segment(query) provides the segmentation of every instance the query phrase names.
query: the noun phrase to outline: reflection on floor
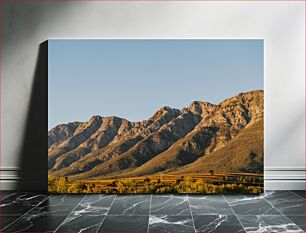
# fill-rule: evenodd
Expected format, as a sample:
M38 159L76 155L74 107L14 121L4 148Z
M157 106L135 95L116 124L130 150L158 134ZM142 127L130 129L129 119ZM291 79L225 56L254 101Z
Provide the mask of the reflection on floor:
M264 194L259 196L245 195L119 195L54 195L26 192L17 192L1 191L0 225L1 232L303 232L305 217L305 200L303 191L268 191Z

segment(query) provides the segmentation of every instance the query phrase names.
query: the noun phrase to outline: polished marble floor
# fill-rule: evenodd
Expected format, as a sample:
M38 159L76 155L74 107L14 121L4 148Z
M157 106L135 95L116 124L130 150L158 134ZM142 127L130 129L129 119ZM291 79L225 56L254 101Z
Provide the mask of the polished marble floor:
M17 192L1 191L0 196L0 225L1 232L304 232L305 212L305 200L303 191L268 191L264 194L259 196L249 195L123 195L55 195L27 192Z

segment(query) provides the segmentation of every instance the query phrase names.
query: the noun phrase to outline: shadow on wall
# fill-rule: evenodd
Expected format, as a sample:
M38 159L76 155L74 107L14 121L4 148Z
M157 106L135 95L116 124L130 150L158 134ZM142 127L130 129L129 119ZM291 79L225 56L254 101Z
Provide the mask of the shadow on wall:
M38 57L35 70L32 88L26 122L25 129L25 133L23 139L23 143L21 151L21 156L19 176L21 179L16 188L19 190L32 190L47 191L47 174L48 170L47 163L47 153L48 145L47 141L48 123L47 121L48 113L48 42L46 41L40 44Z

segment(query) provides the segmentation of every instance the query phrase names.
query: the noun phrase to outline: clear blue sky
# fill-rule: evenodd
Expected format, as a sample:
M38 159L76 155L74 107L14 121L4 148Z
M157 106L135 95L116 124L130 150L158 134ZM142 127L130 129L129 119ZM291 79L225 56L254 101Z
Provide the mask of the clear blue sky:
M165 105L176 108L186 107L194 100L207 101L215 104L238 93L256 89L263 89L263 40L49 40L48 65L49 72L48 91L48 125L49 129L61 123L66 123L76 121L87 121L92 115L110 116L114 115L125 118L131 121L139 121L149 118L156 110Z

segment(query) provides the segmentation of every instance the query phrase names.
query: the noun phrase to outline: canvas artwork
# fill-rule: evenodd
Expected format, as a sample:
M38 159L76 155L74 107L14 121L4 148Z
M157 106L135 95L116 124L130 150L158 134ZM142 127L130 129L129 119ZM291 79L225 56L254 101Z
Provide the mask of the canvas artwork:
M48 191L54 193L201 193L207 194L230 193L263 193L263 169L264 143L263 40L246 39L232 40L191 40L140 40L136 39L96 40L49 40L48 45Z

